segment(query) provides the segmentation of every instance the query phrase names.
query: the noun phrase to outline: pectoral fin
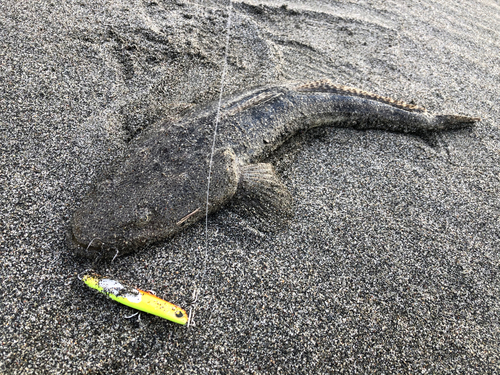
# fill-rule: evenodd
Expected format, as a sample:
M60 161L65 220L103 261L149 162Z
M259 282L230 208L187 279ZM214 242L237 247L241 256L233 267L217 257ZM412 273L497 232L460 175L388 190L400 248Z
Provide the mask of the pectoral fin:
M235 196L233 207L234 211L251 225L258 227L259 230L267 232L272 231L281 226L288 221L292 213L292 198L290 193L283 183L281 182L276 174L272 165L265 163L246 165L240 168L240 178Z

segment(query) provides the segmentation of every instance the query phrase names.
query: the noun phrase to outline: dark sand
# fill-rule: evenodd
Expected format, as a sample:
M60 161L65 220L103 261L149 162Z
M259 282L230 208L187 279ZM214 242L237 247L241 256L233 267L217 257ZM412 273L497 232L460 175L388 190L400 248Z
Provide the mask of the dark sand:
M80 1L58 2L2 0L0 6L0 373L164 374L169 373L489 373L500 372L499 279L500 201L500 4L494 0L356 1L296 1L246 1L233 4L226 93L275 81L324 78L424 106L433 112L479 116L484 120L473 130L437 134L427 138L376 131L320 129L298 136L271 159L295 198L295 216L289 227L276 234L261 233L226 209L210 217L208 262L194 327L188 329L147 314L125 320L133 311L94 292L77 279L77 274L89 268L153 291L170 301L186 307L203 266L205 239L203 222L172 239L111 263L77 258L68 251L65 241L70 216L90 186L94 175L127 147L127 140L160 118L180 116L187 106L218 98L224 54L227 6L218 1Z

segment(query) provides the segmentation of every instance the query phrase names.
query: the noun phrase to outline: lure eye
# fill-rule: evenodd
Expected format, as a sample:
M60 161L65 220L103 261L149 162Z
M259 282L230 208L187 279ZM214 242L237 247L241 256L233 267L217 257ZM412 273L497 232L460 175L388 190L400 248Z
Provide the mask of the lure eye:
M176 317L181 318L184 316L183 312L179 311L178 310L175 314Z

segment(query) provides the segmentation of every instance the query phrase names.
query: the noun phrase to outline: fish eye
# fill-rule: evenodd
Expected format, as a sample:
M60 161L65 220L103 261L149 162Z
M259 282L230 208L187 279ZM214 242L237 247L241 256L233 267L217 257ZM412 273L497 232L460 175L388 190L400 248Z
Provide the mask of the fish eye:
M137 212L136 225L141 226L143 226L147 224L151 219L153 215L153 213L149 208L145 207L137 208Z

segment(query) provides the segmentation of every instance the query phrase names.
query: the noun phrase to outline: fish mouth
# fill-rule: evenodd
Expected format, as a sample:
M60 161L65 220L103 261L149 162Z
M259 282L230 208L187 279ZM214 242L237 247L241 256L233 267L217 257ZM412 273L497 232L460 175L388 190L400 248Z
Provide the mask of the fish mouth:
M159 226L137 228L136 224L123 226L118 230L98 234L94 231L82 230L87 228L77 225L75 219L67 232L66 242L69 249L75 255L87 258L112 259L126 255L134 252L160 240L170 237L177 232L180 227L172 229L168 231L163 227L161 233L154 229Z
M111 259L131 253L144 243L141 233L130 223L125 223L128 225L117 225L114 221L112 227L103 222L102 217L108 217L112 216L107 212L96 214L93 212L91 204L90 208L84 208L76 211L73 215L67 233L66 241L68 249L75 255L87 258Z
M99 258L107 259L111 259L128 254L134 250L127 248L118 248L114 246L108 246L102 241L98 238L94 238L88 243L83 243L77 239L71 228L68 232L66 242L68 247L71 251L74 254L81 257L96 259Z
M91 243L95 241L92 241L86 245L78 241L74 234L72 229L68 229L67 238L66 240L67 246L71 251L75 255L87 258L95 258L105 256L106 252L102 247Z

